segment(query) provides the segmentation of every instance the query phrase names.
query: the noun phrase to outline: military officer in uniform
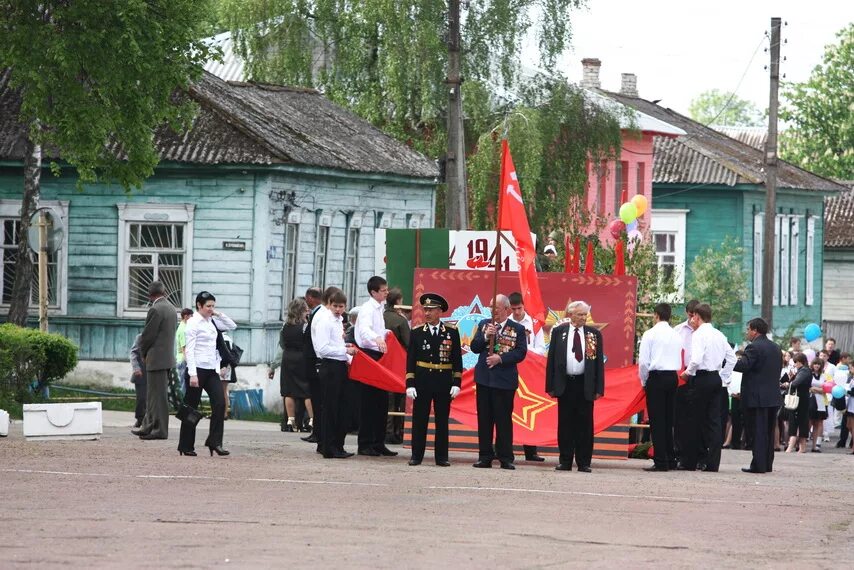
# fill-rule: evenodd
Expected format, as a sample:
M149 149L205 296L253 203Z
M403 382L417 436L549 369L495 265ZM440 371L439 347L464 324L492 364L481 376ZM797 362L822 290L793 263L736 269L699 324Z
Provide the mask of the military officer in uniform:
M412 329L407 355L406 396L413 400L412 454L408 465L415 466L421 464L425 450L428 421L432 402L434 410L435 434L434 451L436 466L449 466L448 455L449 414L451 400L459 394L462 374L462 356L459 332L456 328L440 322L440 315L448 310L447 301L438 294L426 293L419 298L427 320L425 324Z

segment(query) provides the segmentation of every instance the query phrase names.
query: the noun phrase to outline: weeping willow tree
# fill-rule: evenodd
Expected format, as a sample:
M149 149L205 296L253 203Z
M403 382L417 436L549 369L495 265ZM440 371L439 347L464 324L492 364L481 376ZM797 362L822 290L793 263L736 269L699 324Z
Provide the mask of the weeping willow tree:
M576 236L580 228L587 228L595 216L586 209L584 197L589 174L586 164L617 158L621 147L621 115L612 108L603 108L562 79L537 77L524 89L522 103L507 114L506 119L478 138L476 151L469 160L470 197L472 201L473 225L476 229L492 229L495 223L495 202L497 197L500 171L500 141L503 135L507 137L522 190L531 228L541 239L554 230Z
M446 146L448 31L447 3L439 0L362 0L356 3L339 0L220 0L220 19L234 34L237 52L247 63L247 74L251 80L318 88L332 100L349 108L389 134L436 158L441 155ZM471 0L465 3L462 19L463 56L462 65L466 134L472 138L494 119L491 94L497 85L507 90L518 83L522 43L531 31L537 34L541 66L550 70L571 39L570 11L583 5L584 0Z

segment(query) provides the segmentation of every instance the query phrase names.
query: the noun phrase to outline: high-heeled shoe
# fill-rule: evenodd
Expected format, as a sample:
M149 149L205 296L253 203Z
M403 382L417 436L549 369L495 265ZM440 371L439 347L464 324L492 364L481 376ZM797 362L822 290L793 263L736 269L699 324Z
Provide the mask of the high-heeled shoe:
M182 456L197 456L197 453L194 451L185 451L179 450L179 454Z
M210 453L211 456L216 452L218 456L225 456L230 454L230 452L222 448L221 444L220 446L208 446Z

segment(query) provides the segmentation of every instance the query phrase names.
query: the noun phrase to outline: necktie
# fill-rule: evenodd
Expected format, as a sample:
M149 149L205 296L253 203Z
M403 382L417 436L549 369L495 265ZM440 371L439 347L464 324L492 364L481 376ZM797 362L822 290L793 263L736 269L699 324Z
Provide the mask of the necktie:
M574 355L577 362L581 362L583 359L581 344L581 339L579 329L575 327L572 350Z
M433 337L436 337L438 333L438 327L434 326L431 326L431 332Z

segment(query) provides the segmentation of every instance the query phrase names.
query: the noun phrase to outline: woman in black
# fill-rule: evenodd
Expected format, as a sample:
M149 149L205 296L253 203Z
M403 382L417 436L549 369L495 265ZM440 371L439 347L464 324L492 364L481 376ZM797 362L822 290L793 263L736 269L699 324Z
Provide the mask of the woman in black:
M308 313L308 306L303 298L297 298L290 302L286 321L281 330L279 344L282 350L280 382L280 393L284 400L284 405L288 423L282 429L288 432L303 431L303 426L296 423L296 408L297 400L304 402L306 410L309 416L309 432L313 417L313 413L308 382L306 375L306 367L303 353L304 341L303 335Z
M801 453L806 453L810 422L809 415L810 402L813 398L810 392L812 381L812 374L807 364L807 357L802 353L798 353L791 357L797 372L791 382L780 384L799 397L798 409L790 411L789 428L789 443L786 452L791 453L797 451Z

